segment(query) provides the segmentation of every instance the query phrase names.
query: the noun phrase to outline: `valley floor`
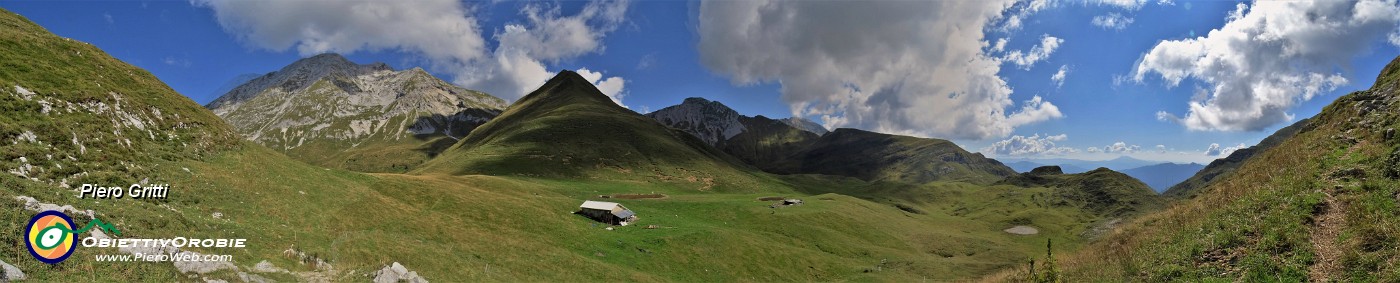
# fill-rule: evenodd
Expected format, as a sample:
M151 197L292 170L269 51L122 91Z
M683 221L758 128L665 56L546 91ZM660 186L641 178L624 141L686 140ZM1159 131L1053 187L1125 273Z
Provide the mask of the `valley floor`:
M96 211L97 218L116 224L124 238L199 237L248 238L247 249L190 248L203 254L232 254L234 263L197 271L181 270L168 263L96 263L95 255L121 253L111 248L79 248L69 260L53 266L31 259L17 233L3 233L0 258L40 281L105 279L119 281L139 281L206 278L236 281L250 276L283 281L306 280L358 281L370 279L395 262L429 280L512 281L560 280L651 281L717 281L948 280L975 277L1019 264L1044 253L1045 240L1053 238L1056 250L1070 250L1084 244L1084 231L1105 219L1048 203L1049 189L943 183L918 186L861 182L824 176L784 176L754 193L705 193L684 184L640 181L583 181L483 176L365 174L320 168L297 162L264 148L252 145L202 161L160 164L152 179L173 184L170 201L76 199L73 193L5 175L0 196L0 229L19 232L32 214L16 197L29 196L39 201ZM637 224L608 230L603 225L574 214L582 200L619 201L640 215ZM769 208L773 202L757 199L772 196L804 199L804 205ZM665 194L663 199L601 199L597 196L613 194ZM1002 231L1021 224L1036 227L1039 234L1015 235ZM91 220L75 215L78 226Z

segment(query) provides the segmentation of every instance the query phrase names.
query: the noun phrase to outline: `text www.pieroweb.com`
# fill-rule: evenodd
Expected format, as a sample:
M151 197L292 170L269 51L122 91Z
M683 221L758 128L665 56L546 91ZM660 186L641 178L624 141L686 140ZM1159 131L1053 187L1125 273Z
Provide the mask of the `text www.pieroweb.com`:
M233 255L206 254L184 253L164 253L148 254L135 253L131 254L103 254L95 255L95 260L103 262L229 262L233 261Z

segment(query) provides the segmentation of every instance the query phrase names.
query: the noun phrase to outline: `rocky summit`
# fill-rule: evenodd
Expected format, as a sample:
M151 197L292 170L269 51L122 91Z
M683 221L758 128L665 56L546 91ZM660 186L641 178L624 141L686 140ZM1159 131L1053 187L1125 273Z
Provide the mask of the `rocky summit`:
M500 114L506 105L504 101L484 93L459 87L438 79L420 68L396 70L383 63L356 64L337 54L322 54L294 62L278 71L266 74L237 87L205 106L235 127L244 138L313 164L367 172L402 172L431 157L478 126ZM396 160L384 163L383 156L395 156Z

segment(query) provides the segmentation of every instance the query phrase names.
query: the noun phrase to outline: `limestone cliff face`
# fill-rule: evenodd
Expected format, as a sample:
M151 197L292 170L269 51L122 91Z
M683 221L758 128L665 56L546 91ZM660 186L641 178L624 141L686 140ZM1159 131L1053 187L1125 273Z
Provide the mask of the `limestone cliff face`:
M506 105L505 101L484 93L459 87L443 81L418 68L397 71L382 63L358 65L336 54L323 54L297 61L278 71L264 75L235 88L206 106L230 124L245 138L310 163L361 171L380 172L403 171L436 153L442 147L433 145L440 137L454 140L465 136L473 129L500 114ZM372 164L375 156L391 156L397 154L418 155L422 157L386 164Z

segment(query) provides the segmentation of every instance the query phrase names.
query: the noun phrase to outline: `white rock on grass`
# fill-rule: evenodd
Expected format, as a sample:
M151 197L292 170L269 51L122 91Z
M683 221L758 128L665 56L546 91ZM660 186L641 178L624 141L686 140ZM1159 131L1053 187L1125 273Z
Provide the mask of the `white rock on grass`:
M22 98L27 101L31 100L35 93L27 89L17 85L15 85L14 88L16 93Z
M243 282L254 283L262 283L275 282L273 281L255 274L251 274L244 272L238 272L239 279Z
M390 265L383 268L375 273L376 275L373 282L378 283L392 283L404 281L412 283L427 283L428 281L424 278L419 276L416 272L407 270L404 266L397 262L395 262Z
M30 143L36 143L37 141L37 135L35 134L31 131L26 130L26 131L20 134L17 140L21 140L26 141Z
M251 270L254 272L263 273L288 273L289 271L285 269L278 267L271 263L266 260L263 260L253 266Z
M26 209L33 211L39 212L51 210L80 215L84 215L90 218L95 218L95 213L91 210L79 210L69 205L64 205L60 206L55 204L43 203L32 197L26 196L16 196L15 199L23 202Z
M223 261L175 261L174 266L182 273L188 273L192 272L200 274L204 274L222 270L238 270L236 266L231 262ZM189 251L181 251L178 256L185 258L201 258L204 256L200 253Z
M26 277L22 271L16 267L7 263L0 261L0 270L3 270L3 274L0 274L0 281L15 281L24 280Z

